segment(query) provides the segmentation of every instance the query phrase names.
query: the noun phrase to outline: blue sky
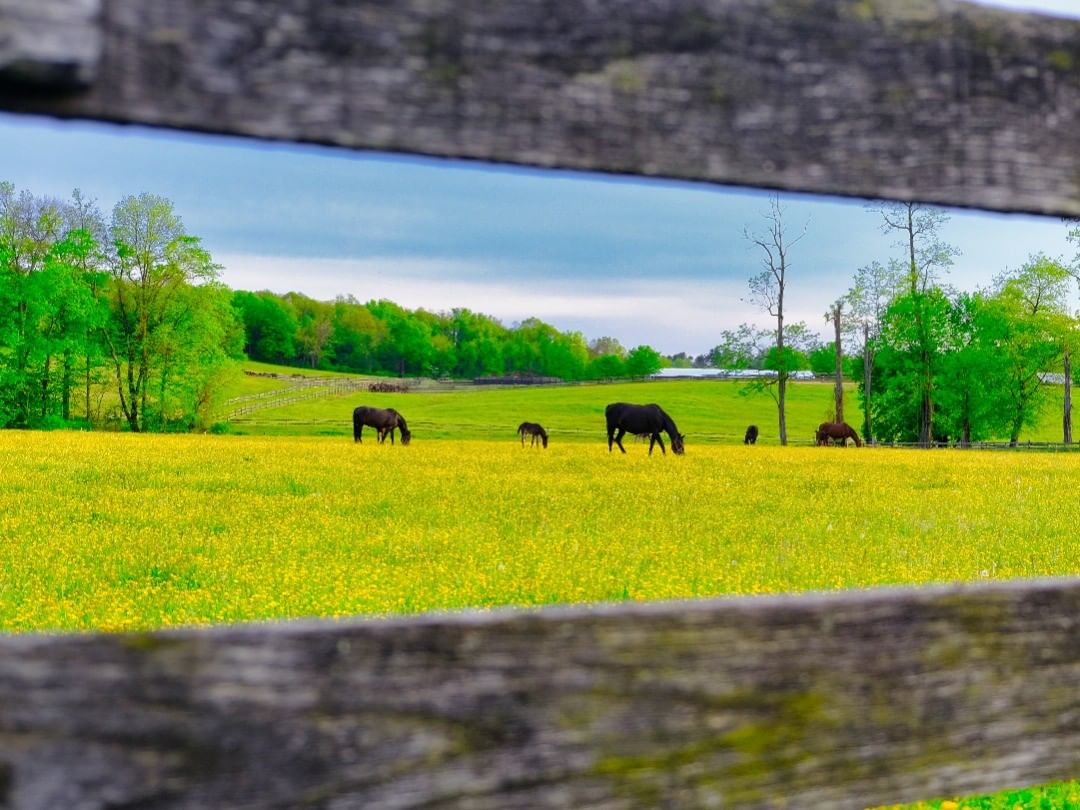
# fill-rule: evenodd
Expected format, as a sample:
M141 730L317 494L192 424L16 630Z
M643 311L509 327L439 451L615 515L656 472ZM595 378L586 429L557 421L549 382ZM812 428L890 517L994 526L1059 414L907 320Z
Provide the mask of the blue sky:
M717 343L719 332L746 321L767 325L768 317L745 302L747 278L759 270L759 254L741 235L762 222L768 203L765 192L565 172L549 172L176 133L133 127L0 115L0 178L32 192L65 197L77 186L108 210L124 195L148 191L170 197L190 232L200 237L223 268L222 281L237 289L299 290L322 300L349 293L361 300L382 297L435 311L464 306L496 316L508 324L532 315L594 338L611 334L629 346L646 342L665 352L701 353ZM823 311L847 289L858 266L899 254L863 202L785 194L785 216L793 233L807 224L807 235L792 252L788 318L824 327ZM961 251L948 281L971 290L1037 251L1073 258L1058 220L954 211L943 236ZM994 0L994 4L1080 15L1075 0Z

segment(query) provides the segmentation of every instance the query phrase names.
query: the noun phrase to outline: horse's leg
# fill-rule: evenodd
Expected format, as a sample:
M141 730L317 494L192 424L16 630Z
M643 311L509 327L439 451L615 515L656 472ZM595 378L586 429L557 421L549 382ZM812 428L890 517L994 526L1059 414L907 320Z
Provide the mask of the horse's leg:
M389 434L392 446L394 445L395 435L395 428L391 427L389 430Z
M359 428L355 429L354 434L354 443L362 443L362 438L363 424Z
M524 447L525 431L519 431L520 436L521 440L521 444L522 448Z
M655 440L659 445L663 454L666 455L665 445L660 434L655 432L652 437L650 443L650 456L652 449L652 441Z
M617 432L614 438L614 442L618 445L622 453L626 453L625 449L621 441L626 432L625 428L620 427ZM609 437L609 452L610 450L610 439Z

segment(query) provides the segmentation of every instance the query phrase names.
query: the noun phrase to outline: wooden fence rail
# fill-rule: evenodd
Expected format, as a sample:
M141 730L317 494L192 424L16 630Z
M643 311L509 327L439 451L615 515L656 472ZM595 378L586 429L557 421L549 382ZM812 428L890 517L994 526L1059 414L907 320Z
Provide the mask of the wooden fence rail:
M261 0L0 0L0 82L6 109L407 152L865 196L910 199L1001 209L1080 215L1080 22L1004 12L953 0L399 0Z
M20 808L354 807L359 808L632 808L637 807L854 808L957 791L985 790L1080 774L1080 582L1028 581L977 587L948 587L403 618L257 625L133 635L18 636L0 639L0 801Z
M952 792L983 791L1080 776L1080 582L1072 580L362 621L273 624L135 635L0 637L0 805L21 808L365 807L530 808L595 807L855 808ZM985 9L952 0L344 0L0 0L0 109L475 159L1080 216L1080 24Z

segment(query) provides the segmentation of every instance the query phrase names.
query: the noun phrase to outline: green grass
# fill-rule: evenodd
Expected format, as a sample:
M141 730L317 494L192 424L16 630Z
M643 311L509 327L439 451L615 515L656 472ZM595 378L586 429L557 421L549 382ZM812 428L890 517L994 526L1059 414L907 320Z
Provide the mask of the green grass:
M749 391L746 381L675 380L663 381L542 387L492 388L462 386L454 391L415 390L405 394L348 393L259 411L233 422L233 433L249 435L351 435L351 410L358 404L397 408L406 418L417 439L438 438L516 440L515 428L523 421L541 422L555 442L605 440L604 407L612 401L657 402L672 416L689 445L741 443L747 424L757 424L761 431L759 444L778 444L777 405L768 393ZM789 443L810 443L817 425L831 417L833 408L832 382L797 382L789 385L786 411ZM1052 385L1045 390L1044 404L1034 424L1021 432L1021 442L1061 442L1062 389ZM845 421L861 430L862 411L854 382L845 385ZM246 376L234 396L266 390L267 386L287 387L289 382ZM297 369L247 362L245 369L291 375ZM1080 437L1080 417L1077 413L1077 433Z
M964 798L960 797L915 803L910 805L892 805L878 810L1080 810L1080 780L1018 790L1009 790L991 795Z
M665 381L531 388L469 388L446 392L411 392L407 394L348 393L261 411L234 423L234 433L268 435L351 435L351 409L360 404L395 408L405 416L416 439L456 438L517 441L516 428L523 421L541 422L555 441L606 441L604 410L608 403L619 401L659 403L673 418L690 445L741 442L747 425L754 423L761 429L759 444L778 444L777 408L768 393L742 394L745 384L726 381ZM789 441L811 443L815 428L831 415L833 388L829 383L799 383L789 389L787 412ZM857 424L862 419L854 393L849 391L846 402L847 421Z

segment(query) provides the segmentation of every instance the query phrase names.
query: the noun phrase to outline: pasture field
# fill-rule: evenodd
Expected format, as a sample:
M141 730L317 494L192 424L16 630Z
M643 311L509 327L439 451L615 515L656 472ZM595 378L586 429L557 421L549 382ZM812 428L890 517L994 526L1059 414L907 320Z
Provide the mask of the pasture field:
M415 390L407 394L352 392L261 410L230 423L232 433L247 435L351 436L351 410L358 404L395 408L404 414L418 439L444 438L516 441L515 429L521 421L539 421L552 435L552 442L593 442L604 435L604 407L612 401L658 402L672 415L690 445L741 443L747 424L757 424L761 430L759 444L778 445L776 405L767 392L747 393L745 381L673 380L663 381L510 388L466 387L452 391ZM787 416L789 443L812 444L814 429L832 416L833 398L832 382L793 382L788 391ZM1045 393L1045 405L1035 424L1021 432L1021 441L1060 442L1062 388L1049 386ZM239 396L287 386L287 382L248 376L239 378L229 394ZM862 414L854 383L845 385L845 421L861 430ZM292 375L296 369L245 362L244 369Z
M416 438L440 438L518 441L514 430L523 421L540 422L556 442L596 442L598 437L606 441L604 409L611 401L658 402L674 419L690 445L742 443L746 426L755 422L761 430L759 444L778 444L776 405L767 393L740 394L746 383L727 381L678 380L547 387L492 388L480 387L439 392L417 391L406 394L351 392L259 411L232 422L231 429L237 434L351 436L351 413L354 406L394 407L404 415ZM825 383L801 383L789 389L787 418L789 439L793 443L811 443L817 426L831 416L833 387ZM847 422L862 424L855 391L850 388L845 403Z
M603 441L554 444L545 452L503 442L416 440L407 448L322 438L4 432L0 437L1 630L116 630L287 617L393 613L492 606L678 598L1080 573L1080 547L1074 540L1080 505L1072 495L1078 459L1070 454L1019 454L689 445L685 457L648 455L644 445L629 444L629 454L609 453Z
M523 449L515 441L418 440L406 448L339 438L0 432L0 631L151 629L171 625L577 602L661 599L1080 573L1080 549L1073 539L1080 508L1072 492L1080 459L1073 455L688 445L687 456L647 456L646 446L627 442L628 455L608 452L600 429L587 441L553 443L547 451ZM923 802L905 810L1080 808L1080 783L1070 783L976 799Z

